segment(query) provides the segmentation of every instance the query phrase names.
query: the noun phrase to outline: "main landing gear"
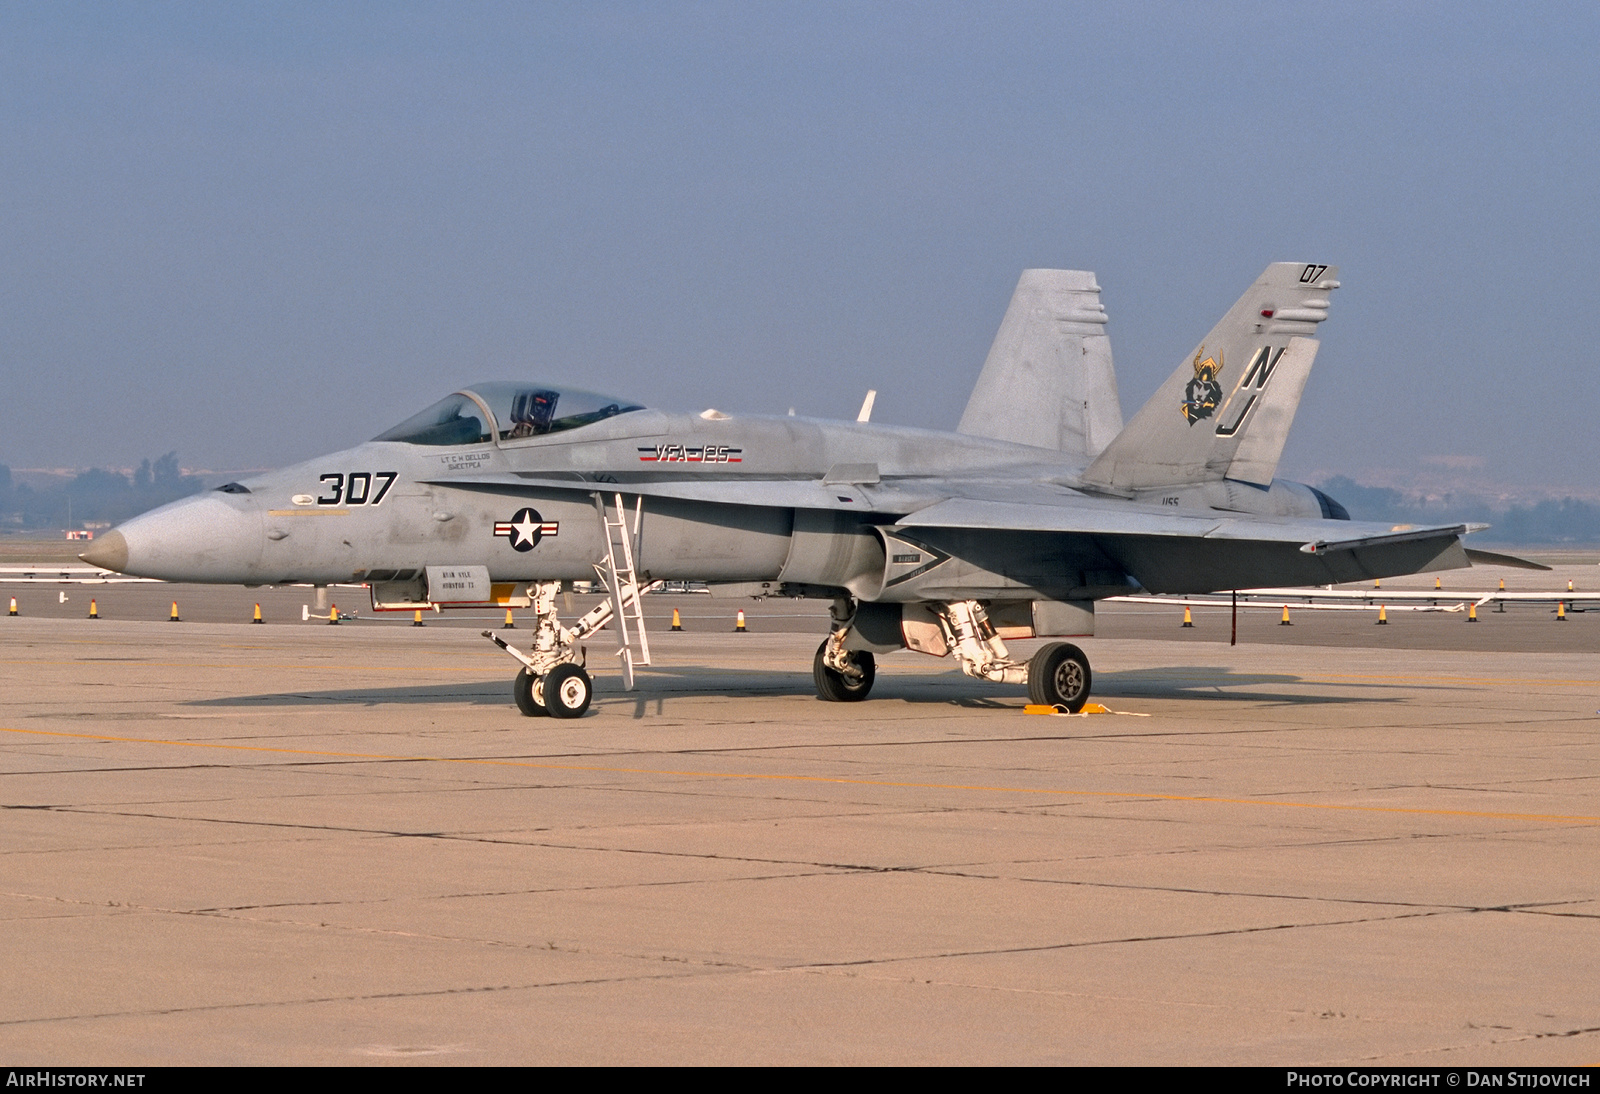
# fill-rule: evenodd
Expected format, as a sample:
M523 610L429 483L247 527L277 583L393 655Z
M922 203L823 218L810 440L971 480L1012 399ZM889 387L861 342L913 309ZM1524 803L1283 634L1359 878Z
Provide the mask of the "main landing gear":
M1093 681L1089 661L1080 648L1069 643L1051 643L1041 648L1025 663L1012 658L991 622L982 603L973 601L927 603L937 627L937 636L926 634L905 640L921 652L954 656L964 674L998 683L1027 684L1031 703L1063 707L1074 714L1081 711L1087 702ZM856 606L852 600L841 599L833 605L833 629L814 657L813 672L818 696L825 701L850 702L866 699L876 676L872 652L850 649Z

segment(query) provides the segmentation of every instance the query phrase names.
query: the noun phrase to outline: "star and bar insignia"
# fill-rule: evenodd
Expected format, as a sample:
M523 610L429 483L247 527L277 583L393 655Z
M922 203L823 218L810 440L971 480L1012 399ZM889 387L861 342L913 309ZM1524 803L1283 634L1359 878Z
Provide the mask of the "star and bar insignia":
M523 508L516 512L510 521L495 523L493 532L496 537L504 536L509 538L511 546L518 552L531 551L543 537L552 537L558 534L559 522L543 520L539 512L531 508Z

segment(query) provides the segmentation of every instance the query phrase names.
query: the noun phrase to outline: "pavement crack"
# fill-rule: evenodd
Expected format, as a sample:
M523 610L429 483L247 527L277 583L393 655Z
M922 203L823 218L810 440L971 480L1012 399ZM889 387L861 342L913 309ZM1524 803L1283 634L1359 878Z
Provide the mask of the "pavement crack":
M12 1019L0 1019L0 1027L12 1027L55 1022L131 1018L151 1018L189 1014L298 1007L315 1005L467 996L508 992L682 979L687 976L708 974L707 972L683 971L623 976L591 977L515 984L477 985L445 988L319 996L279 1000L260 1000L73 1014L64 1014Z
M990 948L824 962L809 962L783 967L795 970L862 967L908 962L1053 952L1092 947L1215 938L1304 929L1356 925L1433 917L1445 913L1434 911L1421 911L1391 916L1375 916L1296 923L1284 923L1196 932L1145 935L1023 946Z

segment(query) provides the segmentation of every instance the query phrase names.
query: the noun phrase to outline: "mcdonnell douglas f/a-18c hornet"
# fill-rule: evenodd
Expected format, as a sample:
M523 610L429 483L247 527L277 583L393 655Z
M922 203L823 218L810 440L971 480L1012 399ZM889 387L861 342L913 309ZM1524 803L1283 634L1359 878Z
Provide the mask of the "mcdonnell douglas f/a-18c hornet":
M816 689L826 701L864 700L874 683L874 654L903 649L953 658L967 675L1027 687L1032 701L1080 710L1091 692L1091 667L1079 647L1056 641L1023 662L1007 652L1006 639L1092 635L1096 600L1138 591L1179 594L1353 581L1510 560L1464 549L1459 537L1481 526L1414 527L1354 522L1337 502L1315 488L1273 477L1339 280L1332 266L1281 262L1270 266L1124 428L1098 286L1088 271L1024 271L955 434L894 427L855 422L667 411L545 382L488 382L464 388L361 446L227 485L134 518L100 539L83 560L129 574L177 581L257 585L367 583L376 610L497 605L534 608L538 627L526 652L484 632L523 665L512 691L523 714L578 717L588 708L593 684L578 656L580 638L609 623L616 627L625 689L649 656L639 598L667 581L701 581L724 593L831 599L832 630L813 658ZM609 596L569 629L555 611L562 584L599 577Z

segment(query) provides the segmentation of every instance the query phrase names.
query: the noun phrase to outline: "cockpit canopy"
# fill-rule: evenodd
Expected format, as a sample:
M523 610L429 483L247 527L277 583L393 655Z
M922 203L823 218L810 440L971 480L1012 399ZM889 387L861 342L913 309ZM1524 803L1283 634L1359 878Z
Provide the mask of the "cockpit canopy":
M489 382L462 389L373 439L434 446L451 446L513 441L571 430L624 413L645 409L640 405L583 390L536 383Z

